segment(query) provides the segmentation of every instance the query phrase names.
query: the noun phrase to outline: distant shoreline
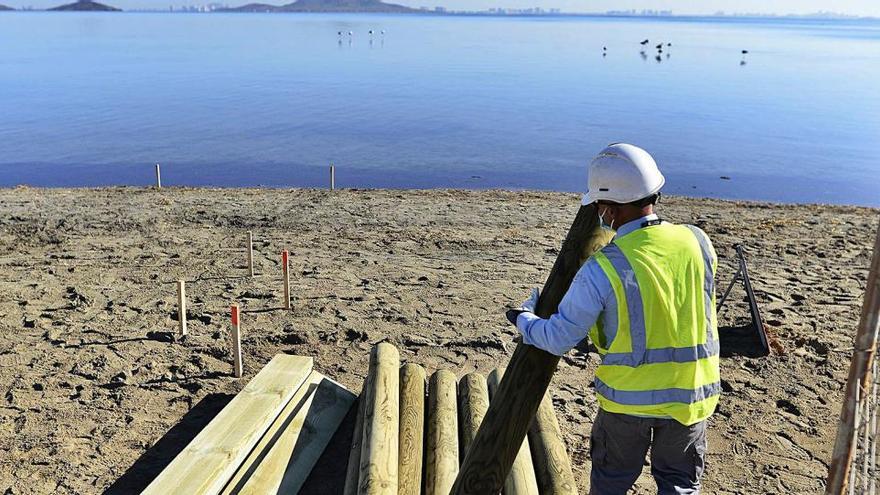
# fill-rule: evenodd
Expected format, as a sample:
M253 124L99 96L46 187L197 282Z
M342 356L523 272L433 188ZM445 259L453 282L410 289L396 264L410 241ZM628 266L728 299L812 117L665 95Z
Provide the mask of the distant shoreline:
M324 191L331 193L329 187L299 186L273 186L265 185L243 186L201 185L185 185L163 184L161 190L153 186L141 184L100 185L96 186L34 186L25 183L13 186L0 186L0 194L24 191L45 192L51 194L67 192L74 193L88 191L99 193L110 193L125 190L139 193L168 191L172 194L197 194L212 191L219 191L275 194L284 191L299 191L317 193ZM568 196L580 198L583 193L561 190L494 187L487 188L437 187L337 187L335 191L345 193L411 194L415 193L432 194L456 193L477 196L483 195L488 196L510 194L523 194L531 196ZM871 214L880 213L880 206L875 206L856 204L809 202L757 199L744 199L675 193L664 194L663 198L668 201L705 201L719 207L726 205L733 207L752 206L779 208L814 207L842 212Z
M569 18L655 20L660 21L685 21L743 22L766 21L793 22L841 22L845 23L878 22L880 17L867 16L847 17L829 17L788 15L780 16L762 16L728 15L723 16L707 15L629 15L594 13L518 13L504 14L485 12L441 12L417 10L412 12L348 11L238 11L231 9L223 9L211 11L193 11L154 9L121 9L102 13L127 14L250 14L324 15L331 14L360 15L380 15L438 17L518 18L536 18L559 19ZM11 8L8 10L0 9L4 13L36 13L59 12L49 9L27 9ZM90 13L96 11L67 11Z

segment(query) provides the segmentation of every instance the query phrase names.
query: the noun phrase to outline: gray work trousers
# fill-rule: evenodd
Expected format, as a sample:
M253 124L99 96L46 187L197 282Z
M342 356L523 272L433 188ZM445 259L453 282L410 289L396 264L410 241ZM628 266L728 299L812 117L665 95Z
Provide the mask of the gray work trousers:
M706 420L687 427L672 419L645 418L607 412L600 409L592 428L590 450L592 461L590 495L625 495L641 473L649 448L651 452L651 472L656 482L659 495L700 494L700 478L703 473L707 445L706 436Z

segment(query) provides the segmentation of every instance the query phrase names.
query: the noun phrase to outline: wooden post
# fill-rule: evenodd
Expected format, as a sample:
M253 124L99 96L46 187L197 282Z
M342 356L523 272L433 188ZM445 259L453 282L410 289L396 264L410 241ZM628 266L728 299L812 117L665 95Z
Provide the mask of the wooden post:
M358 494L363 495L396 495L398 490L399 390L399 352L393 345L383 342L374 347L370 356L369 376L367 389L360 462L359 487Z
M284 283L284 288L283 301L285 309L291 309L290 287L289 270L289 254L287 250L282 250L282 267Z
M855 339L854 354L851 361L837 435L832 457L825 493L829 495L838 495L846 492L853 457L856 446L856 436L858 432L858 417L859 395L865 400L870 396L870 387L873 381L871 370L875 355L880 327L880 228L878 228L875 241L872 261L868 277L860 321Z
M357 415L353 432L347 467L346 476L343 495L357 495L360 469L360 458L362 446L364 427L363 429L366 403L366 397L369 386L369 374L364 380L361 392L358 398L358 406Z
M464 376L459 382L458 393L460 453L461 458L472 443L489 406L489 395L486 378L481 374L475 372Z
M496 493L501 490L529 427L545 394L560 357L521 343L515 349L495 398L491 403L472 446L468 451L452 492L458 495ZM556 312L559 304L580 266L580 260L590 241L596 236L605 235L599 227L596 204L581 206L564 242L539 299L536 310L538 317L547 318Z
M425 408L425 389L426 373L423 367L416 364L409 363L400 368L400 413L398 471L399 484L398 489L398 495L421 495L422 482L423 460Z
M456 377L451 371L441 370L434 373L431 377L429 383L428 404L428 435L426 441L426 457L425 474L426 480L425 495L448 495L453 485L459 466L458 432L456 394Z
M333 191L335 190L335 167L331 162L330 167L330 190Z
M505 481L503 491L504 495L520 495L524 494L533 495L538 495L538 487L530 450L528 439L526 437L522 442L510 471ZM491 404L491 398L496 396L498 388L504 374L504 368L499 368L494 370L489 374L488 381L488 386Z
M557 418L552 402L551 395L548 390L541 402L536 416L531 425L528 435L534 468L540 493L551 493L559 495L577 495L577 485L572 471L570 459L560 430Z
M178 307L178 319L179 335L182 337L187 335L187 314L186 305L185 284L185 280L178 280L177 285Z
M161 181L160 166L158 163L155 165L156 185L157 189L161 189Z
M231 307L232 340L234 367L234 376L240 379L243 375L243 365L241 349L240 326L240 312L238 304L233 304Z
M249 275L254 278L255 275L253 257L253 235L251 231L248 231L247 234L247 258L249 270Z

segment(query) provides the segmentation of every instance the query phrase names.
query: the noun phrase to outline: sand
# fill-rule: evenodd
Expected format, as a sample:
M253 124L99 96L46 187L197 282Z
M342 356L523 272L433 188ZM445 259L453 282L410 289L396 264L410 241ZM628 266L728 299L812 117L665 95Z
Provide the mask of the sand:
M434 190L430 191L165 189L161 191L132 188L57 190L20 188L0 190L0 489L0 493L133 493L143 488L221 407L277 352L314 356L317 369L355 391L360 390L371 346L385 339L400 347L402 360L462 375L507 364L516 330L503 318L506 306L524 301L531 287L542 285L578 206L578 196L558 193ZM748 348L722 360L724 397L710 424L706 493L818 493L824 485L878 217L876 209L809 205L800 206L664 197L660 211L665 220L699 225L710 234L720 255L718 285L724 287L734 273L734 243L746 243L759 304L784 353L766 358L747 358ZM552 385L555 405L581 491L586 493L589 476L589 430L597 408L591 385L598 356L576 349L562 360ZM235 301L243 307L244 380L232 378L227 307ZM335 493L347 454L327 451L325 472L310 480L307 493ZM175 339L177 279L187 279L190 335L182 341ZM280 250L291 250L293 311L281 310ZM736 328L749 323L741 289L720 317L721 327ZM254 232L257 277L248 278L244 245L248 229ZM645 470L635 492L652 493L655 486Z

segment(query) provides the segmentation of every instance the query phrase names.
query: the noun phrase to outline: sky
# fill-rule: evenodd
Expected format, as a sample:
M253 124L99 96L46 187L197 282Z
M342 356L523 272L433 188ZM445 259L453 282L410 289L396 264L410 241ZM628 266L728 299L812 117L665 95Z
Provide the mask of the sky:
M710 14L720 10L730 13L756 12L771 14L785 14L789 13L802 14L820 11L831 11L855 15L880 17L880 1L874 0L779 0L768 1L764 0L494 0L388 0L397 3L413 7L428 7L441 6L457 10L483 10L496 7L515 8L541 7L545 8L559 8L567 12L603 12L609 10L646 9L671 10L676 14ZM123 9L142 8L157 8L164 9L171 5L177 6L206 4L215 1L232 5L239 5L255 1L276 4L288 3L294 0L99 0ZM0 0L0 2L16 8L31 6L35 8L45 8L68 2L68 0Z

